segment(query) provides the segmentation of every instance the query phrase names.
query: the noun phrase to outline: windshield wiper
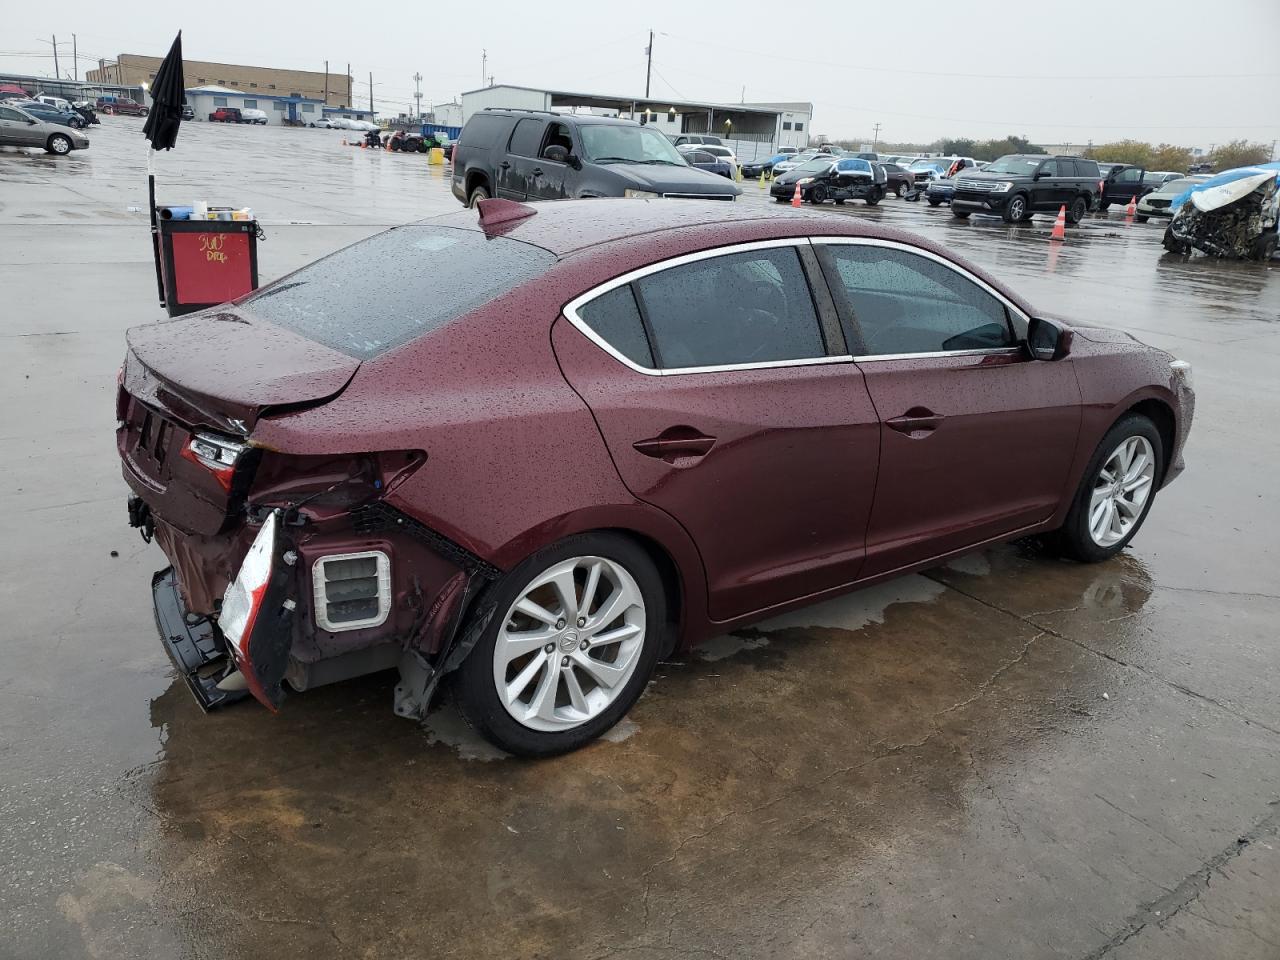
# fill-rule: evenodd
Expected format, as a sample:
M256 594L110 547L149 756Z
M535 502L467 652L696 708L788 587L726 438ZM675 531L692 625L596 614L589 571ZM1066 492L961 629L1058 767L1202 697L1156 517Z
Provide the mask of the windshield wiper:
M635 163L642 162L632 158L618 157L611 157L607 156L605 157L594 158L594 162L599 163Z

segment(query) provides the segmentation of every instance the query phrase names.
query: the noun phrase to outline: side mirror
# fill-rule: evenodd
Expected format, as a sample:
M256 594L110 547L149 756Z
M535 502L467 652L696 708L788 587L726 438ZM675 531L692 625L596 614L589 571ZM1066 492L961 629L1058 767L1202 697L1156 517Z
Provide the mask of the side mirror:
M568 156L567 161L570 167L575 170L582 170L582 161L577 155L570 153Z
M557 144L552 144L545 148L543 155L545 159L559 163L568 163L569 153L564 146Z
M1029 322L1027 338L1027 347L1033 359L1045 361L1058 360L1068 355L1072 337L1071 332L1053 321L1034 317Z

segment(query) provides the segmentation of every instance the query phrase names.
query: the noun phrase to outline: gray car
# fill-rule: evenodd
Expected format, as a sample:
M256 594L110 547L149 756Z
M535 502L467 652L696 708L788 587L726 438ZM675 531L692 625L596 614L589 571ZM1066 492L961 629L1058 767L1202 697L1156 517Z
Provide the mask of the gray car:
M462 202L470 207L478 199L497 197L518 201L597 197L676 198L734 200L742 191L726 178L690 166L665 135L633 121L592 115L561 114L557 112L490 108L470 116L453 151L452 192Z
M46 122L15 106L7 104L0 104L0 146L11 146L31 148L41 148L56 155L65 155L75 149L84 149L89 147L89 138L76 130L57 124Z

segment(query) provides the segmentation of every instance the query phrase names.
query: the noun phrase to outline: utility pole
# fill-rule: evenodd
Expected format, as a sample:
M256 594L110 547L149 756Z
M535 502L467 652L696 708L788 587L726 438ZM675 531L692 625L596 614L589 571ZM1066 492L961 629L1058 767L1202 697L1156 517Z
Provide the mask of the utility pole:
M876 151L878 144L878 137L882 124L878 122L874 124L873 133L873 143L872 152Z
M370 70L369 77L369 95L371 120L374 113L374 101L373 86L372 73Z
M654 32L651 28L649 32L649 43L646 48L647 62L645 96L647 100L650 95L650 85L652 69L652 52L654 36Z
M354 106L354 102L352 94L352 82L353 80L350 63L348 61L346 71L346 78L348 81L345 101L343 105L349 108Z
M415 94L417 117L420 120L422 116L421 105L421 101L422 95L420 89L420 83L422 79L420 72L415 72L413 79L415 83Z
M78 82L78 51L76 34L73 33L73 79Z
M329 63L326 59L324 62L325 73L324 88L324 105L327 105L327 103L329 92Z
M52 35L53 55L55 69L54 74L56 79L61 79L58 63L58 56L56 35Z
M487 49L482 49L482 87L485 85L488 74L487 69Z

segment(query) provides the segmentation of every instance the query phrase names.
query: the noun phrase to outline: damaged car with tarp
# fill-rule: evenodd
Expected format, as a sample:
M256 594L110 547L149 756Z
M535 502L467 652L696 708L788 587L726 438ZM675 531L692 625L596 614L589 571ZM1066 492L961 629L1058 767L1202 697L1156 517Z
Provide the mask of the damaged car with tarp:
M1164 234L1163 245L1167 251L1185 255L1197 250L1214 257L1232 259L1251 259L1261 262L1270 261L1277 251L1280 216L1280 161L1224 171L1192 186L1172 201L1173 217Z

